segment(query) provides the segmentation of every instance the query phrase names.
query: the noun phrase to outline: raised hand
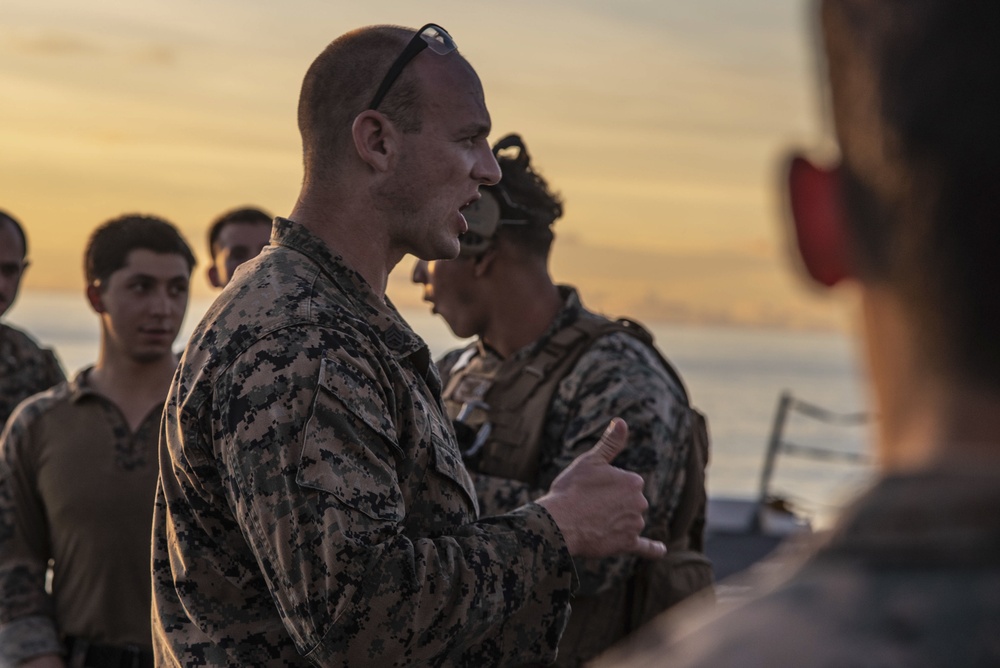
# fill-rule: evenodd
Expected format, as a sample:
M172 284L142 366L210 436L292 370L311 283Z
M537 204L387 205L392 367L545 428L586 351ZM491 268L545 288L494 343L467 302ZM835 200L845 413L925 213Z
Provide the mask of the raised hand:
M600 557L624 553L632 553L647 558L660 558L667 552L664 543L639 536L644 525L643 513L649 506L643 494L643 478L637 474L612 466L611 462L627 445L628 427L622 419L614 418L596 445L575 459L553 482L547 494L536 501L552 515L564 536L571 554L575 556Z

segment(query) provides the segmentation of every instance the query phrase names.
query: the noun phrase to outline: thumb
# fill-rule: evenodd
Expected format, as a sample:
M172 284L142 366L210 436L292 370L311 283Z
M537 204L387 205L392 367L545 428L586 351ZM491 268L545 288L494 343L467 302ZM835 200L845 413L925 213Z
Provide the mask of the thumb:
M627 443L628 431L628 427L624 420L616 417L612 419L598 443L594 445L590 452L594 455L598 457L606 463L610 464L615 458L625 447Z

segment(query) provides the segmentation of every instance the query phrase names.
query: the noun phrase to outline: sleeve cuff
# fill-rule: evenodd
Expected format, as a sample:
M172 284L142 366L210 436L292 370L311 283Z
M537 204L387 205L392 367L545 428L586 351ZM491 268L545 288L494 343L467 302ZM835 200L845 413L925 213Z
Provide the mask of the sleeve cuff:
M551 539L551 543L558 552L557 563L557 569L560 573L568 571L571 575L570 590L571 595L576 595L580 583L574 561L570 554L564 537L553 517L544 507L534 502L530 502L510 514L523 514L527 516L534 515L538 518L537 522L544 524L545 528L542 532L546 537Z

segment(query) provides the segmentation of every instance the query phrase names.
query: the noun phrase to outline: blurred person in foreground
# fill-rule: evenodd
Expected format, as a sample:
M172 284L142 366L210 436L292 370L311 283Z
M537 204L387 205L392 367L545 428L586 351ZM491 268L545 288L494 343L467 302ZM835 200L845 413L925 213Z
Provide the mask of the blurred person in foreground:
M456 256L467 225L461 211L479 197L478 186L496 183L501 175L487 140L491 122L479 79L443 27L430 24L418 30L381 26L357 29L334 40L313 62L303 82L299 106L305 173L300 196L289 218L276 219L270 246L238 273L210 309L188 343L166 405L160 444L161 476L153 518L154 646L159 666L508 666L552 661L576 581L571 556L629 552L657 559L665 553L663 544L640 536L646 504L641 477L608 464L625 445L627 426L613 419L603 440L566 470L543 497L503 516L479 519L473 487L441 405L440 382L427 347L384 296L388 274L407 252L426 259Z
M823 169L798 156L789 165L789 195L800 255L812 278L827 287L848 279L860 295L860 319L877 413L877 447L882 475L874 487L845 512L828 540L786 581L739 608L686 629L668 616L640 632L641 640L608 655L600 666L1000 666L1000 347L1000 213L1000 133L995 92L1000 86L1000 31L1000 3L923 0L825 0L820 6L833 113L842 156L836 168Z
M47 389L66 379L55 355L50 349L42 348L26 333L0 321L0 433L17 404L29 396ZM27 239L21 224L6 211L0 210L0 319L11 308L17 296L21 281L30 263L27 257Z
M676 601L712 585L712 568L702 552L705 511L704 465L707 459L707 438L702 417L690 408L683 381L652 343L652 336L635 321L613 321L586 310L575 287L554 284L548 269L554 222L562 216L562 203L534 167L521 137L512 134L499 140L493 149L503 174L499 184L481 187L482 198L464 213L470 229L463 235L458 259L417 261L412 280L424 286L424 297L458 337L478 337L465 348L452 351L439 361L445 408L453 420L465 463L473 477L482 516L503 514L543 495L556 476L579 455L597 443L610 415L620 416L632 426L629 445L612 464L643 475L649 507L645 534L668 543L668 557L652 563L632 556L574 560L581 586L572 600L570 620L559 645L558 666L579 666Z
M209 229L208 240L211 263L207 269L208 280L214 288L223 288L229 283L237 267L247 261L257 256L269 242L272 224L272 216L259 208L251 207L242 207L227 211L214 220Z
M151 667L149 539L158 469L156 453L160 415L177 359L171 348L183 321L194 258L186 242L172 225L155 217L128 215L107 222L92 234L85 252L86 297L100 320L100 348L97 362L72 379L22 403L10 418L0 449L0 666L117 668L121 666ZM46 571L51 559L51 594L46 589Z

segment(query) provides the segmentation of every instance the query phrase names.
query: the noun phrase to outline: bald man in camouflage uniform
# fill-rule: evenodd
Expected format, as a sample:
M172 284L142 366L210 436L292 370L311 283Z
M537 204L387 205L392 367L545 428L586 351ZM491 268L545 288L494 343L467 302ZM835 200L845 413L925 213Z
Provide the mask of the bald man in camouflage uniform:
M558 666L578 666L610 646L655 613L711 584L711 570L701 550L705 508L703 461L688 471L698 417L690 408L683 383L636 323L620 325L586 310L575 288L554 285L547 268L553 236L551 226L562 214L561 203L532 165L525 145L516 134L499 140L494 149L503 174L500 184L483 189L483 197L466 216L470 222L459 259L416 263L413 279L424 286L424 297L460 337L477 336L477 341L446 355L438 364L443 379L445 406L453 420L484 516L504 513L543 495L557 475L600 438L608 415L622 416L632 427L630 445L613 464L642 475L649 504L648 534L670 541L670 557L657 565L681 587L670 594L656 590L648 565L633 557L576 560L581 586L573 601L571 617L559 649ZM687 477L691 477L686 504L681 503ZM667 528L675 519L680 523L669 536Z
M0 431L17 405L27 397L46 390L66 379L53 351L40 347L30 336L15 328L0 322ZM0 318L12 306L17 296L21 279L28 266L27 255L27 239L19 222L9 214L0 209Z
M598 446L578 459L542 498L503 516L479 521L474 491L440 402L440 381L426 346L384 296L387 275L407 251L422 257L454 256L466 225L460 211L500 175L486 139L490 123L478 78L440 26L416 31L384 27L363 28L336 39L313 63L304 82L299 108L306 172L298 203L289 218L276 220L271 244L228 284L192 336L165 407L153 536L154 645L158 666L510 666L552 661L575 581L571 555L604 555L626 552L661 558L664 545L642 537L642 478L608 464L625 445L625 423L615 420Z
M1000 84L1000 54L1000 4L946 0L825 0L819 5L840 159L831 169L797 156L789 162L788 191L800 255L812 279L825 288L847 280L856 293L878 422L875 434L881 477L842 517L816 551L753 599L699 619L659 619L631 645L611 653L598 664L609 668L880 667L962 668L1000 666L1000 335L1000 262L1000 217L997 206L1000 154L996 91Z

